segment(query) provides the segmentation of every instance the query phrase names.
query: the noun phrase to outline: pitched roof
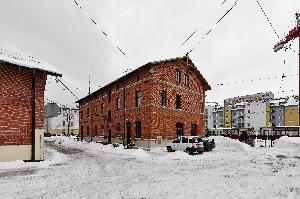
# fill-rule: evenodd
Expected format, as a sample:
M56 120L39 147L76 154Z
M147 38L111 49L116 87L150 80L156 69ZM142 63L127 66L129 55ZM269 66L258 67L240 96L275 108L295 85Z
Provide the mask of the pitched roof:
M14 52L6 49L2 49L1 47L0 52L0 61L1 61L16 65L39 70L43 71L50 75L57 76L63 76L57 72L55 68L51 65L49 63L38 60L33 57L32 56L21 53Z
M183 62L186 64L188 60L189 65L195 72L198 76L202 84L203 83L205 86L205 90L211 90L211 87L194 64L191 59L187 56L182 56L184 57L179 57L167 59L156 61L148 62L147 64L143 65L132 71L123 76L122 76L108 84L104 86L92 93L88 95L77 101L75 102L78 103L79 103L84 100L91 96L92 96L98 93L104 89L110 86L119 81L124 79L129 76L137 72L138 71L143 69L147 67L148 66L160 64L162 64L178 60Z

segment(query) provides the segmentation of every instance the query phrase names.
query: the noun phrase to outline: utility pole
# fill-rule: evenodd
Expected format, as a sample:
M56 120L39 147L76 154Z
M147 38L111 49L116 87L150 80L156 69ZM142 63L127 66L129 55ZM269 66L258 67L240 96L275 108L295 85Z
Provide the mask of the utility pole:
M298 82L299 86L298 101L298 126L300 126L300 90L300 13L296 13L296 27L295 27L291 30L289 32L286 37L274 46L274 52L276 52L282 49L287 44L291 41L297 38L299 38L299 55L298 53L299 59L299 63Z

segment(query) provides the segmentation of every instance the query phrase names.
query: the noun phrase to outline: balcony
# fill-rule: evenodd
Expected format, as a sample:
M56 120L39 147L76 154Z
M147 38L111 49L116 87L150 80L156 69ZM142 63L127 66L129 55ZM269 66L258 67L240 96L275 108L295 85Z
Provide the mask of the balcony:
M238 123L244 123L244 119L238 119Z

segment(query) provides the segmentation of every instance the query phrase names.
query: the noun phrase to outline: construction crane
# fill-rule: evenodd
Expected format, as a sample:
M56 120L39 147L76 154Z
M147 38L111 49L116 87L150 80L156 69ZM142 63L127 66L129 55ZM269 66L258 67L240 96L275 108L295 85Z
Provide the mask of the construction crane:
M299 59L299 71L298 75L299 79L299 87L298 104L298 124L300 127L300 13L296 13L296 27L295 27L291 30L289 32L286 37L274 46L274 52L276 52L280 50L285 47L285 45L289 43L291 41L295 39L299 38L299 55L298 53Z

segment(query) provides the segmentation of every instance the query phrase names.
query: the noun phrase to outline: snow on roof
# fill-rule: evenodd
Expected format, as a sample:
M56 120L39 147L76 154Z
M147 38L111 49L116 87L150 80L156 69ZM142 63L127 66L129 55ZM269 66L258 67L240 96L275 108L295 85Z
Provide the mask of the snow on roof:
M295 97L292 96L287 98L282 98L271 100L270 103L271 106L281 106L279 105L288 106L298 106L298 99Z
M278 99L274 99L270 101L270 105L273 106L279 106L281 102L282 103L285 103L286 101L286 99L284 98L280 98Z
M8 62L8 63L12 64L29 68L37 69L45 71L52 75L56 76L60 76L62 75L57 72L56 68L49 64L49 63L38 60L31 56L23 53L15 52L5 49L0 48L0 61Z
M235 106L242 106L247 104L247 102L238 102L240 103L236 103Z
M285 106L298 106L298 100L293 97L289 97L285 104Z

